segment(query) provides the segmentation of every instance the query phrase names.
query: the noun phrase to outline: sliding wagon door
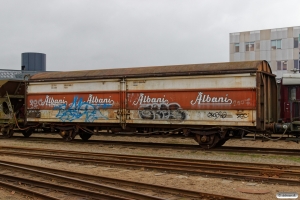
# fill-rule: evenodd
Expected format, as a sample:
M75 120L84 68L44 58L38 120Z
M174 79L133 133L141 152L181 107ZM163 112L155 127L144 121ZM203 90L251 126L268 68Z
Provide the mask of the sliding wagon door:
M190 77L170 77L131 79L127 79L127 108L131 114L128 123L151 124L171 124L196 125L216 125L239 126L256 126L256 75L246 74L222 75L188 76Z
M120 103L119 92L120 94L119 84L120 84L119 80L94 80L89 81L85 81L48 82L39 83L35 82L30 82L28 86L27 103L28 121L51 122L71 122L94 123L119 123L117 116L117 112L119 109Z

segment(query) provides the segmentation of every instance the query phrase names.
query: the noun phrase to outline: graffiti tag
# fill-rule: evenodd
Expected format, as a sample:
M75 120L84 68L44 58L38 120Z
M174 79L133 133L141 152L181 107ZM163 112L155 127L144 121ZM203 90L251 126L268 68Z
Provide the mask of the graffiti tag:
M247 105L247 106L251 105L251 99L249 98L247 99L246 99L238 101L234 100L232 104L233 104L233 106Z
M237 118L239 119L243 119L248 118L248 114L246 113L237 113Z
M66 104L62 104L54 108L55 110L59 110L58 114L55 116L58 118L62 121L64 122L68 121L70 122L74 120L78 119L84 116L85 116L85 122L92 122L97 119L101 118L108 119L108 118L101 113L100 109L104 109L108 108L112 106L112 104L93 104L86 102L84 102L82 98L77 98L79 97L75 96L72 103L68 105Z
M220 111L218 112L209 112L207 115L207 117L211 118L215 118L213 119L215 120L219 118L222 118L223 119L227 117L227 113L225 112Z
M182 112L180 105L177 103L169 103L171 104L164 103L158 104L160 103L157 103L153 104L144 104L139 107L139 112L138 110L139 116L140 118L145 119L149 119L153 120L156 119L165 120L172 119L181 120L185 120L186 116L186 114L183 110Z
M29 103L32 109L33 108L37 108L39 106L53 106L51 107L57 106L61 104L67 104L68 102L63 99L65 98L61 99L56 99L48 95L47 94L44 100L42 99L30 99Z

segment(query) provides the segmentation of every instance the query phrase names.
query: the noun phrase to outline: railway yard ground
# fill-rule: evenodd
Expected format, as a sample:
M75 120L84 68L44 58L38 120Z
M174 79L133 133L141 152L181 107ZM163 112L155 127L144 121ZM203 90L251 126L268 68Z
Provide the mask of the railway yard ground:
M189 144L196 145L196 142L190 139L130 137L124 136L94 136L87 142L80 141L79 136L75 141L69 142L65 142L57 135L49 134L45 135L41 134L34 134L29 138L22 138L20 134L15 134L15 137L8 139L0 138L0 157L2 162L7 161L55 169L119 179L151 184L159 186L179 188L185 190L200 192L244 199L252 199L267 200L276 199L276 193L281 192L291 192L300 194L300 182L299 176L294 179L299 182L299 185L288 185L283 182L278 183L255 180L230 177L213 177L204 173L190 173L150 169L143 167L136 168L118 165L96 165L87 163L62 161L44 158L37 158L22 156L11 155L1 151L7 147L50 149L66 151L75 151L95 153L102 153L143 156L174 158L208 160L215 160L225 162L233 161L236 162L257 163L299 166L299 170L294 166L295 174L300 173L300 154L294 156L288 155L262 154L236 152L204 151L199 147L199 150L177 148L166 148L148 147L130 145L126 146L121 144L99 143L92 141L99 140L108 140L119 141L159 143L176 144ZM245 140L233 139L226 142L224 146L256 147L267 148L296 149L300 150L300 144L290 141L288 142L283 140L262 142L260 139L254 141L250 140ZM0 186L0 199L33 199L15 190L14 190ZM159 191L157 197L175 200L194 199L194 198L176 196L160 196ZM14 171L7 171L4 175L14 174ZM34 140L35 136L40 140ZM274 176L270 178L278 178Z

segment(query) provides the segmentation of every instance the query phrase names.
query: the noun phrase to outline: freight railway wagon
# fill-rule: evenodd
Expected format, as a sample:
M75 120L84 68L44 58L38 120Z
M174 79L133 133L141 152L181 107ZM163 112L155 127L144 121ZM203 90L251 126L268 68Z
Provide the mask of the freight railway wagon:
M283 74L282 81L281 79L280 93L281 91L280 98L281 102L280 107L280 117L283 121L287 122L291 122L300 121L300 74L295 71L291 74Z
M24 136L29 136L36 127L57 132L66 140L72 140L77 134L84 140L88 140L92 134L106 131L111 134L126 134L174 136L178 135L193 138L204 148L210 148L223 145L229 138L245 131L274 132L282 131L287 132L289 124L277 123L277 89L275 77L266 61L251 61L247 62L235 62L208 64L200 64L148 67L60 72L46 72L33 75L26 84L25 101L25 118L15 118L15 127L22 128ZM18 126L18 121L23 121L23 127ZM7 127L6 132L11 133Z

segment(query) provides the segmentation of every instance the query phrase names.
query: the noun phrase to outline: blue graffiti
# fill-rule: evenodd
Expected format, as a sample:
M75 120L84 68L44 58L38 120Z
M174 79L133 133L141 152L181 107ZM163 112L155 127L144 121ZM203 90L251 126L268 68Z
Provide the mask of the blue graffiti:
M70 122L74 120L78 119L84 116L85 116L85 122L92 122L97 119L101 118L108 119L108 118L101 113L100 109L106 109L112 106L112 104L105 104L107 103L101 104L91 104L83 101L83 99L76 96L74 96L73 102L69 104L69 106L65 103L58 106L54 107L55 110L59 110L58 114L55 116L58 118L62 121L65 122Z

